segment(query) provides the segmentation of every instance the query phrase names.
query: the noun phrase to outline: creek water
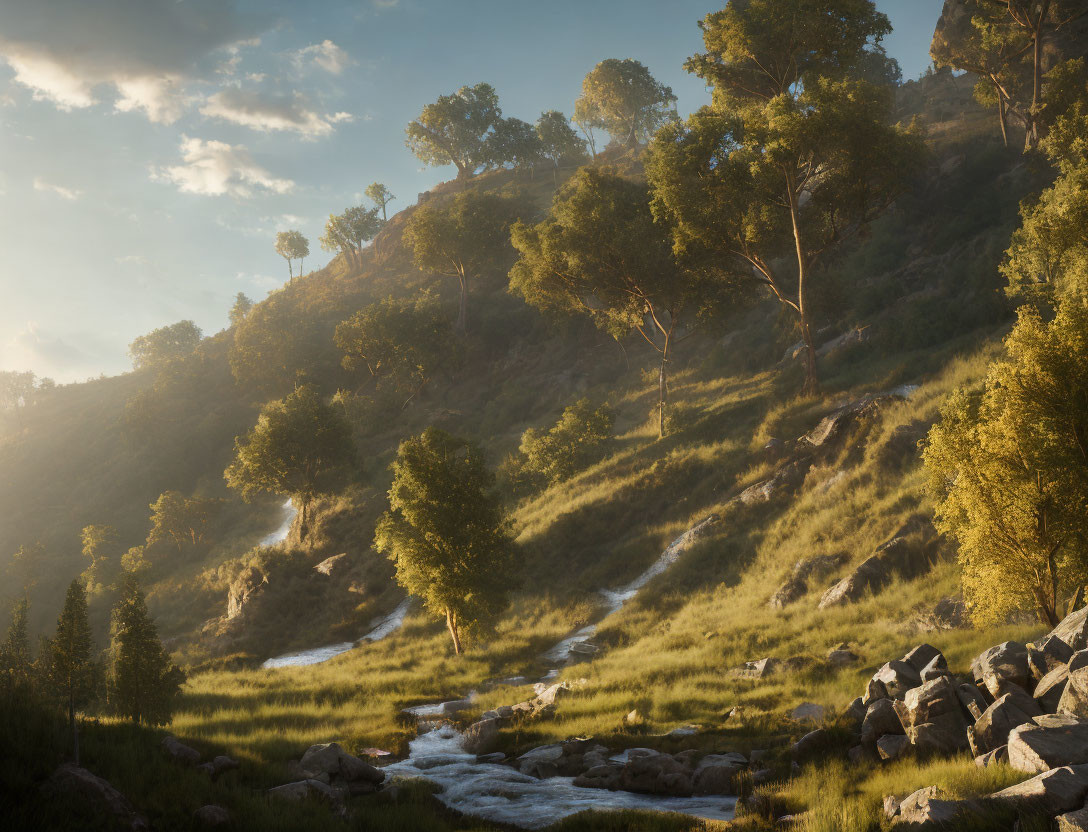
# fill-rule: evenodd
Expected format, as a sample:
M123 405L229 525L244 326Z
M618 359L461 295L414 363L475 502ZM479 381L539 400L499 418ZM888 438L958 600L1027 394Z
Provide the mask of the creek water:
M259 546L272 546L282 542L286 539L295 520L298 514L298 509L294 506L293 501L289 498L281 507L283 514L281 525L275 530L260 540Z

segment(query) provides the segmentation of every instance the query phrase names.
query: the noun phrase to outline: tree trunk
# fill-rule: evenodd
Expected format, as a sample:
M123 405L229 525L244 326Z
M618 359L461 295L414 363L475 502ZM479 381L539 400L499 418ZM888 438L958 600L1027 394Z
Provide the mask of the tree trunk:
M467 332L467 280L464 268L460 267L458 271L460 290L459 310L455 328L464 336Z
M80 756L78 726L75 717L74 696L70 690L69 695L69 718L73 741L73 760L75 765L79 767L80 761Z
M459 635L456 613L451 608L446 608L446 623L452 639L456 656L462 655L463 650Z
M668 393L667 382L667 368L670 334L666 332L665 341L659 371L659 390L658 423L659 439L665 436L664 426L665 414L665 409L667 402Z
M1007 114L1005 101L1003 95L998 90L998 112L1002 137L1005 148L1009 147L1007 128Z
M289 271L289 275L290 279L289 282L293 283L293 277L294 279L292 261L289 257L288 259Z
M787 178L789 202L798 268L798 312L802 336L806 349L806 374L802 394L808 396L817 394L819 388L816 361L816 351L806 307L806 290L807 264L799 224L797 197L791 178Z
M1031 122L1028 137L1029 147L1034 148L1038 145L1039 137L1038 126L1039 114L1039 101L1041 81L1041 31L1046 11L1041 11L1038 24L1034 33L1033 58L1033 95L1031 109Z

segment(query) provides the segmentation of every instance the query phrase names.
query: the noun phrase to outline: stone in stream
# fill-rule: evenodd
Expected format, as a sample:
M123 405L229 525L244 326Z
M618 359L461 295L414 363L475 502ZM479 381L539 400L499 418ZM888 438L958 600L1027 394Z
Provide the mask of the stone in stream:
M561 744L553 744L534 748L517 758L516 764L519 771L524 774L542 779L557 776L559 772L558 764L563 754L563 748Z
M694 770L693 793L697 795L730 795L736 793L735 780L736 776L747 767L747 761L741 754L725 754L723 755L709 755L701 759Z
M693 794L693 778L691 770L669 755L645 749L640 753L631 752L621 773L619 783L621 789L634 792L685 797Z
M1008 744L1010 766L1017 770L1029 772L1041 772L1062 766L1088 764L1088 720L1057 714L1047 714L1035 718L1029 723L1019 726L1010 733Z
M501 720L497 718L483 719L469 726L462 735L461 742L462 746L467 752L479 755L489 753L493 748L498 738Z

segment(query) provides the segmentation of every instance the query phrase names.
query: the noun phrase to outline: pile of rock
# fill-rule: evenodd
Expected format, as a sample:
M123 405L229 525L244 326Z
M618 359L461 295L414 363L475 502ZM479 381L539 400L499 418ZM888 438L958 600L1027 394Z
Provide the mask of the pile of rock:
M546 717L554 714L557 702L571 695L586 684L586 679L571 681L565 681L548 686L540 685L538 695L531 699L509 706L504 706L482 713L480 720L468 726L462 736L462 745L467 751L480 755L488 754L493 748L501 728L512 721Z
M271 789L267 793L278 798L296 801L309 797L319 797L338 804L346 797L373 793L381 787L386 776L383 771L356 757L345 752L337 742L311 746L303 755L300 761L292 761L287 768L294 781Z
M936 823L967 813L992 812L996 806L1014 812L1027 803L1054 816L1072 812L1076 817L1062 817L1060 829L1088 830L1088 823L1080 820L1088 793L1088 638L1088 611L1087 607L1072 614L1047 636L1028 645L1009 641L986 650L972 661L970 680L959 680L950 673L943 655L930 645L919 645L900 659L886 663L870 680L864 694L852 703L847 711L858 727L859 743L849 751L852 760L894 759L911 750L919 754L970 752L980 767L1006 761L1015 769L1037 775L1026 782L974 802L948 800L934 788L919 791L888 809L902 823Z
M163 739L161 746L165 754L174 761L185 766L191 766L206 773L214 780L227 771L238 769L240 763L225 755L218 755L208 762L201 763L201 754L195 749L179 741L176 737L168 736Z

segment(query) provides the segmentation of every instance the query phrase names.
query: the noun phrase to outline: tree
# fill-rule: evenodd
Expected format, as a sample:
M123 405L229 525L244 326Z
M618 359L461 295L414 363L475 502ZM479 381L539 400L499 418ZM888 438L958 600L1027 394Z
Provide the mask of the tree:
M253 301L243 293L239 292L236 296L235 301L229 313L229 318L231 326L237 328L244 322L254 305Z
M156 627L148 612L144 596L134 575L128 573L123 582L120 597L112 612L112 661L110 687L112 702L118 712L136 724L162 725L170 722L185 675L170 659L158 636Z
M817 390L816 347L808 302L811 274L842 241L858 234L908 188L924 149L918 137L888 124L892 103L891 89L849 76L855 69L871 75L882 59L879 42L890 26L869 0L838 0L832 3L812 3L807 0L751 0L710 15L701 23L708 52L691 58L686 66L714 86L714 106L698 111L685 122L665 126L657 136L646 159L647 176L653 190L655 214L674 226L674 241L679 253L692 248L718 253L722 268L734 283L758 282L795 315L806 347L805 393Z
M376 207L381 209L383 223L387 222L387 205L396 199L395 195L383 184L374 182L365 189L365 195L375 203Z
M292 260L296 259L300 260L300 277L302 273L302 261L310 253L308 240L300 231L294 230L277 232L275 247L276 252L288 262L290 278L293 282Z
M138 337L129 345L129 353L135 369L152 368L158 370L173 362L191 356L200 344L203 332L189 319L174 324L156 329L146 335Z
M553 182L557 182L557 173L560 163L566 159L584 159L586 151L586 142L578 137L563 114L555 110L543 112L536 124L536 130L541 146L542 156L553 164Z
M582 469L599 460L606 445L611 440L615 414L608 406L594 408L588 399L584 398L564 410L559 420L545 432L531 428L524 432L519 449L524 459L524 468L528 471L543 476L549 483L556 483L569 478Z
M389 492L389 507L377 525L375 546L394 563L398 583L410 593L421 597L427 610L444 617L457 655L463 653L462 629L484 625L505 608L514 564L514 542L497 496L493 493L495 477L485 465L481 451L473 444L432 427L421 435L402 442L392 467L393 482Z
M111 548L117 541L117 532L111 525L88 525L81 530L82 555L91 562L85 573L88 579L89 584L104 583L109 561Z
M11 622L5 639L0 648L0 673L4 674L11 684L24 684L31 678L32 664L28 632L28 613L29 601L25 594L16 603L12 611Z
M599 63L584 77L581 96L576 105L576 115L592 126L606 129L616 142L633 149L640 142L645 143L662 124L675 117L675 97L671 88L656 81L644 65L633 59L608 59Z
M491 163L497 166L510 165L516 170L535 172L535 167L543 158L543 146L534 126L520 119L508 118L500 121L488 139Z
M494 88L485 82L472 87L464 86L453 94L440 96L437 101L424 107L419 117L408 125L406 144L421 161L431 166L456 165L459 179L471 176L480 168L490 164L491 156L488 139L501 122L502 114Z
M1000 622L1014 610L1032 609L1042 623L1053 627L1060 620L1059 605L1066 594L1088 581L1088 564L1083 545L1088 533L1088 312L1082 295L1062 299L1055 318L1048 324L1032 307L1021 308L1017 325L1005 341L1009 357L990 368L982 392L958 390L943 409L940 422L931 429L924 452L930 491L936 499L937 527L958 542L965 596L978 623Z
M33 402L36 384L36 378L34 372L6 371L0 371L0 412L6 411L15 413L21 427L22 423L22 411Z
M597 114L585 99L580 98L576 101L575 108L571 121L578 126L584 135L593 160L597 160L596 129L604 129Z
M77 579L70 584L54 638L48 642L47 659L47 680L53 691L66 701L73 740L73 755L75 763L79 764L79 747L78 728L75 717L76 709L89 703L94 695L99 672L97 664L92 660L93 642L88 618L86 592L81 582Z
M586 314L603 330L617 338L635 331L660 354L658 432L662 437L668 369L675 344L691 333L681 334L685 315L697 304L714 300L715 286L701 280L697 271L684 269L674 260L668 228L653 219L646 186L610 172L588 167L580 169L555 195L550 218L534 226L518 222L511 230L512 241L520 256L510 273L510 289L538 308L568 314Z
M342 215L331 215L325 227L325 234L319 241L325 251L342 253L349 264L357 268L362 267L362 253L364 244L374 238L381 229L382 221L378 216L378 208L366 209L360 206L347 208Z
M289 495L298 502L300 513L300 538L305 540L309 529L309 509L314 497L338 488L345 482L354 453L350 429L339 412L324 401L314 387L307 385L299 388L282 400L265 404L254 428L243 438L236 439L234 460L224 473L228 486L240 491L244 499L248 500L261 493Z
M509 228L523 208L518 200L489 193L466 191L455 196L450 202L443 205L432 203L424 204L412 214L404 234L405 243L412 250L416 265L423 270L459 279L460 301L456 328L462 333L467 332L467 295L469 282L485 272L499 268L505 255L509 252Z
M217 501L203 498L187 498L177 491L168 491L163 493L149 506L151 527L145 544L149 547L168 541L176 547L180 554L186 546L195 547L205 543L210 516Z
M413 398L434 374L456 363L460 356L460 346L454 338L453 327L434 296L427 291L413 298L399 299L391 297L363 308L337 326L334 337L336 345L344 354L341 365L352 371L365 368L374 382L387 378L401 386L411 386Z

